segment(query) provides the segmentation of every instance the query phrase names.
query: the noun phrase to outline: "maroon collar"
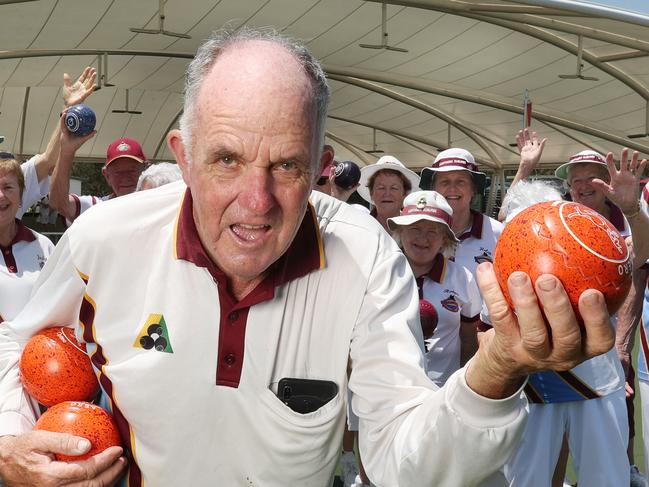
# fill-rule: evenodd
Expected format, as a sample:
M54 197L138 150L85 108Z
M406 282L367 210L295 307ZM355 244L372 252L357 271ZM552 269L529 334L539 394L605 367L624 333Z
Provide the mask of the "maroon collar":
M472 220L472 224L470 229L462 234L457 238L461 241L471 237L478 239L482 238L483 223L484 219L484 215L471 209Z
M248 295L243 300L249 306L272 298L276 287L325 267L325 257L323 244L314 207L309 203L305 215L294 239L287 251L272 265L267 277ZM193 200L190 189L186 189L177 217L175 233L175 258L191 262L197 266L206 268L219 284L227 286L228 282L227 278L223 272L211 259L204 248L198 235L193 216Z
M27 227L24 224L21 220L15 219L16 226L17 230L16 234L8 247L11 247L15 244L22 241L29 242L36 240L36 235ZM0 248L6 248L1 246L0 246Z
M610 221L613 225L618 231L623 231L625 228L625 221L623 213L617 206L610 201L606 200L605 204L608 206L609 210Z
M446 270L446 258L439 252L435 257L431 268L427 275L430 279L438 283L442 283L444 279Z

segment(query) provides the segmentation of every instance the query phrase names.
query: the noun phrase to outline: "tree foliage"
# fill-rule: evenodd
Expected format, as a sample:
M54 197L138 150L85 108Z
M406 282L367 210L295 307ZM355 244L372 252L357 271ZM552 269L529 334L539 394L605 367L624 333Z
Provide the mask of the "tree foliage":
M101 171L103 165L95 163L85 163L75 162L73 166L71 174L72 178L78 179L82 181L82 194L101 196L106 195L111 193L111 189L108 185Z

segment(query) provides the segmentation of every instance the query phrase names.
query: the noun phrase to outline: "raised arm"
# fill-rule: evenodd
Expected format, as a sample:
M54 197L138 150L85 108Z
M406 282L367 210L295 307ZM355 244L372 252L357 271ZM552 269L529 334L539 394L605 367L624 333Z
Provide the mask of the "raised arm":
M608 183L600 179L593 180L593 185L601 189L612 202L620 208L629 223L632 236L634 255L634 269L637 269L649 259L649 216L640 208L640 181L646 165L646 160L639 161L639 153L634 151L629 161L629 149L625 148L621 150L619 171L616 166L612 152L607 153L607 164L609 172L610 182Z
M77 215L76 203L73 197L69 193L69 186L72 168L76 152L84 143L95 135L95 131L86 136L80 137L69 133L64 127L63 116L59 123L59 130L60 138L58 162L51 177L51 183L49 201L49 205L68 220L73 221Z
M83 102L95 89L96 75L96 70L90 67L86 67L77 80L73 84L68 73L64 73L63 95L64 109ZM58 159L61 128L61 124L56 124L44 153L39 155L35 163L38 180L39 182L52 173Z
M528 179L537 167L543 152L547 138L541 139L537 133L526 128L517 133L516 140L520 156L519 167L510 187L514 186L520 181ZM506 215L501 211L498 216L498 221L504 221Z

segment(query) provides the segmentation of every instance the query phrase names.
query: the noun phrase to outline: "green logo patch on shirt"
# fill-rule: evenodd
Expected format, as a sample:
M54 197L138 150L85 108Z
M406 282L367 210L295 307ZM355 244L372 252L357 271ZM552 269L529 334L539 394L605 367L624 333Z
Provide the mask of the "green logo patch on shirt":
M169 337L166 323L162 314L150 314L147 320L141 329L140 332L133 345L136 348L141 348L147 350L153 349L160 352L173 353L173 351Z

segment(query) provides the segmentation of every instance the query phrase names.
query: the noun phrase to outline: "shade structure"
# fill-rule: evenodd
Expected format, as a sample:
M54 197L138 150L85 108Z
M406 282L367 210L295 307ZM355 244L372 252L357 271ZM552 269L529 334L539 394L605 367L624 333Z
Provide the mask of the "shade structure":
M649 155L648 119L649 81L649 17L569 0L521 1L483 0L399 0L383 2L374 0L138 0L89 0L82 2L47 0L1 1L0 60L0 135L6 137L0 148L27 155L43 151L62 107L60 89L63 71L76 76L87 64L101 71L100 89L87 100L97 114L98 135L78 152L81 161L103 161L107 145L120 135L137 138L151 160L174 160L165 143L165 133L176 124L182 109L183 74L198 45L215 29L225 25L271 27L305 41L326 68L333 95L327 127L327 142L333 145L340 159L352 159L364 166L389 153L416 171L429 164L439 150L455 145L470 150L486 171L516 167L519 155L511 143L524 122L524 94L526 90L532 103L531 127L550 139L542 163L551 168L583 149L618 152L625 145Z

